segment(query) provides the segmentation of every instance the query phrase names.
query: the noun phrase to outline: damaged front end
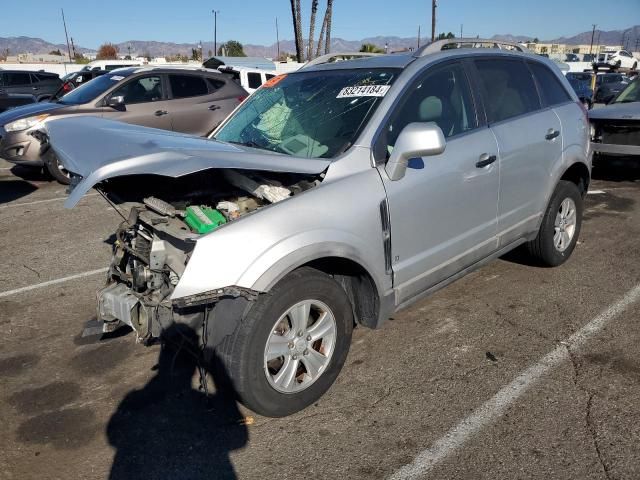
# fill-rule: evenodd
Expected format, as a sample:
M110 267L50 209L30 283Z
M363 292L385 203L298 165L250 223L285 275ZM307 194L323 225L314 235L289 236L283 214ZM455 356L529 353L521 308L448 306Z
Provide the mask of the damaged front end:
M127 219L116 230L112 261L108 273L107 285L97 293L97 317L102 323L104 332L111 332L126 324L135 331L139 343L158 336L173 323L186 323L196 332L200 331L206 309L223 299L242 298L249 301L255 300L260 292L232 285L184 297L172 298L173 291L182 278L198 239L261 209L319 184L322 178L287 174L269 175L231 170L211 170L180 179L146 179L131 177L108 182L98 187L121 213L120 205L130 205ZM131 199L146 191L160 192L160 196L145 196L140 202Z

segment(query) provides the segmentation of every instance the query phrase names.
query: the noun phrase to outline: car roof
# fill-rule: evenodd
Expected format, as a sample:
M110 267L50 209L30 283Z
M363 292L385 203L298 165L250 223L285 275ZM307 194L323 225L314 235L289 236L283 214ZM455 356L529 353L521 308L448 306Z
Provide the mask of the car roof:
M115 69L114 69L109 72L118 74L131 75L137 73L151 72L162 73L183 73L187 72L204 73L218 75L222 75L220 71L214 69L210 69L202 67L188 66L133 66Z
M411 52L395 54L388 54L358 59L340 61L316 65L305 68L301 72L356 69L383 68L396 68L403 69L412 63L418 61L427 63L433 60L454 57L479 56L492 56L517 57L537 60L538 62L547 64L547 59L536 55L530 52L521 52L509 50L488 48L453 48L420 56L416 53Z

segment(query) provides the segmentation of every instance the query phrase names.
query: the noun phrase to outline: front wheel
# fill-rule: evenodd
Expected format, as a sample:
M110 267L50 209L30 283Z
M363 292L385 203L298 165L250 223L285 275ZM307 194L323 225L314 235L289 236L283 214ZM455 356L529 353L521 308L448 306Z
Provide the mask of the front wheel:
M543 218L537 237L527 245L530 254L545 265L550 266L559 266L569 258L575 247L580 233L583 209L583 200L579 188L572 182L560 180L553 194Z
M50 175L56 180L60 183L66 185L70 184L71 178L69 171L66 170L59 161L56 155L50 150L49 150L45 156L44 160L45 168Z
M280 417L292 414L305 408L317 401L333 384L345 362L350 345L354 319L350 302L343 288L329 275L311 268L301 268L291 273L278 283L268 294L260 296L242 320L233 334L227 337L217 349L237 394L240 400L249 408L259 414L272 417Z

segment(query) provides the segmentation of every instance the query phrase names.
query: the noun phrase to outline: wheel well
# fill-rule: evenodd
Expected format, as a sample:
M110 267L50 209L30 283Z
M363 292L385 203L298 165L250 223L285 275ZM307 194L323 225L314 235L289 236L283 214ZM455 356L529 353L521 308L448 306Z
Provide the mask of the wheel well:
M349 298L353 307L354 316L356 323L366 326L374 329L378 322L378 316L380 305L380 301L376 286L374 281L370 274L361 265L354 261L340 257L328 257L320 259L314 260L302 266L314 268L330 275L343 287Z
M586 194L589 186L590 176L588 168L584 164L580 163L575 163L567 169L561 178L561 180L570 181L575 184L579 189L583 197Z

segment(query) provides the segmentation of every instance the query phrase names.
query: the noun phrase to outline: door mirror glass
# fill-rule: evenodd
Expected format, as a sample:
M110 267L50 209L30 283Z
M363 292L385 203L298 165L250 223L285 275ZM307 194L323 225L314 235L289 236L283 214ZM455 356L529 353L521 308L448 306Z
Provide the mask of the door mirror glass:
M125 99L124 95L114 95L110 97L109 97L106 103L107 105L108 106L117 110L124 110L125 108Z
M437 155L443 153L445 149L446 143L442 130L436 123L432 122L424 123L415 122L407 125L401 132L398 137L385 167L385 170L391 181L399 180L404 177L409 160L413 158Z

